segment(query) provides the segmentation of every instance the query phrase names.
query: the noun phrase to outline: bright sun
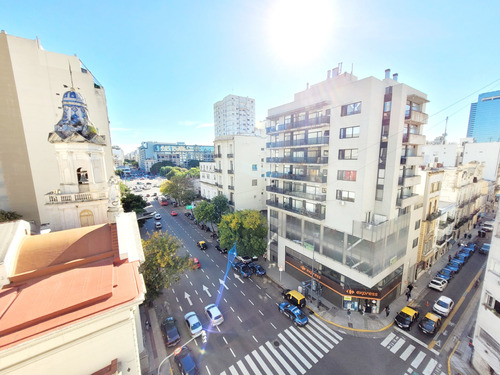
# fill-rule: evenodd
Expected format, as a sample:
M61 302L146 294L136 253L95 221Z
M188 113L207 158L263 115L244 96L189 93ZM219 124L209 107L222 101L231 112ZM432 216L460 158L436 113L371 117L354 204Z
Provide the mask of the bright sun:
M304 65L317 59L326 48L326 43L332 38L332 25L334 22L334 18L332 6L329 0L276 0L271 6L268 21L268 32L270 45L275 55L282 60L283 63L294 65Z

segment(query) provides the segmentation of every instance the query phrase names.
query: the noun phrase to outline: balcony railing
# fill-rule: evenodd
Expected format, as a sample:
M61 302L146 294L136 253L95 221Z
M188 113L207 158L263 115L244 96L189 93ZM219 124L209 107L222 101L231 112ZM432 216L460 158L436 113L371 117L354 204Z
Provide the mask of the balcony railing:
M234 154L230 153L228 153L227 156L227 158L233 158L234 156Z
M103 192L87 192L83 193L63 194L52 193L46 194L46 198L45 200L47 204L58 204L78 202L85 202L90 201L103 200L108 199L108 192L107 191Z
M218 154L214 154L214 158L221 158L222 156L219 152Z
M400 163L403 165L419 165L421 164L423 160L423 156L401 156Z
M438 218L442 215L442 212L440 211L436 211L438 212L435 212L431 214L427 215L427 216L426 220L428 221L432 221Z
M234 174L234 169L231 169L227 170L227 173L230 174Z
M283 179L298 181L306 181L320 183L326 183L327 181L327 176L309 175L301 175L285 173L277 172L270 172L272 173L268 173L268 177Z
M403 143L407 143L417 145L424 145L425 143L426 138L424 135L416 134L404 134L403 137Z
M420 174L416 176L414 176L400 177L398 180L398 185L401 186L405 187L414 186L420 184L421 178Z
M230 190L234 190L234 186L232 185L228 185L228 189Z
M272 126L266 128L266 133L277 132L288 130L325 124L330 124L330 116L320 116L320 117L303 120Z
M314 164L328 164L328 157L270 157L266 158L266 163L293 163Z
M315 138L303 139L287 140L283 140L272 142L267 142L266 145L267 148L277 148L297 146L321 145L329 145L329 137L317 137Z
M423 124L427 123L428 119L428 114L425 113L412 110L408 113L407 111L405 114L405 120L408 122L420 125Z
M398 207L402 207L403 208L411 205L418 204L423 199L421 195L416 194L412 194L410 195L404 196L397 198L397 202L396 203Z
M315 194L307 193L300 191L294 191L286 189L284 189L272 186L266 186L266 191L273 192L279 194L289 195L292 196L301 198L315 201L322 202L326 201L326 194Z
M229 200L229 202L228 200L229 205L234 206L234 201Z
M215 168L214 171L216 173L222 173L222 169Z
M266 200L266 204L270 206L282 209L305 216L313 218L319 220L324 220L325 218L325 213L307 211L307 209L294 207L288 204L284 204L273 200Z

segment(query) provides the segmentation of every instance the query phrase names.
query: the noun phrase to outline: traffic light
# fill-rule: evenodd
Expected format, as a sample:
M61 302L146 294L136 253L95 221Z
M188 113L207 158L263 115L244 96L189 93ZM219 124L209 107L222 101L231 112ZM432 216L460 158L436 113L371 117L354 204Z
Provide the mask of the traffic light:
M207 335L205 330L202 330L201 336L202 338L202 343L207 343Z

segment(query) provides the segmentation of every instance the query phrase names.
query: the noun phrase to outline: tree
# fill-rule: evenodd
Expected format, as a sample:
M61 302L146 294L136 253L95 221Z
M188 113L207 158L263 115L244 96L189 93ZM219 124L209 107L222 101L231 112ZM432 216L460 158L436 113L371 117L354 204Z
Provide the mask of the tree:
M22 218L22 215L15 213L17 212L11 211L5 211L0 209L0 223L8 222L10 221L14 221L18 220Z
M213 221L214 223L216 219L215 210L215 205L206 201L201 201L194 209L194 215L198 222L212 223L212 231L213 229Z
M236 243L238 255L261 256L266 252L267 224L267 220L261 215L259 211L253 210L244 210L224 215L218 226L220 243L221 248L230 248Z
M172 177L161 185L160 190L163 195L167 195L171 197L181 204L186 203L190 203L194 199L193 196L196 197L196 192L194 191L194 187L193 183L191 179L185 175L177 175Z
M188 161L187 166L190 169L194 168L198 168L200 163L200 161L198 160L192 159Z
M124 171L121 169L116 169L115 172L116 175L122 177L124 175Z
M144 278L147 291L145 298L146 302L152 301L162 293L163 289L168 287L179 280L181 274L190 267L190 263L188 255L184 256L179 256L176 254L179 247L179 244L176 238L166 233L154 232L148 240L142 240L143 249L144 249L145 260L140 267L140 271Z
M130 193L130 189L128 188L126 184L121 181L119 183L120 188L120 192L122 197L128 193Z
M172 161L161 161L163 162L158 162L152 165L150 169L150 173L155 175L159 174L161 168L167 166L174 166L174 165Z
M223 215L229 212L230 211L230 207L229 202L226 196L222 195L217 195L219 196L214 197L211 202L214 206L215 214L215 219L214 221L218 224L221 220Z
M138 166L138 162L134 160L128 159L124 159L124 163L126 164L130 164L133 168L137 168Z
M165 167L161 167L159 172L160 176L166 177L166 176L168 173L169 172L175 167L172 166L163 166Z
M143 213L145 211L144 209L148 204L141 196L133 194L129 192L126 193L126 194L122 196L121 200L124 211L125 212L130 212L134 211L137 214Z
M173 167L166 175L165 177L170 180L172 177L177 176L183 176L186 174L186 170L183 168L177 167Z
M195 178L199 178L200 176L200 172L199 168L195 167L188 170L187 173L190 177Z

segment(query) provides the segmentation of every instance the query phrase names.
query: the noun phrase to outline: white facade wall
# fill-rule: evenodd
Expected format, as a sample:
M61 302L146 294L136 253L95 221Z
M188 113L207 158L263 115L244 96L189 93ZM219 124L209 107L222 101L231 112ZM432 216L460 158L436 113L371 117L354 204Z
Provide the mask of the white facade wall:
M458 159L460 151L463 149L460 145L453 143L449 144L437 144L439 145L431 144L427 144L422 147L422 151L424 159L424 165L431 167L437 167L439 163L443 167L456 167L458 164Z
M215 168L215 162L201 162L199 166L200 170L200 181L201 197L208 199L212 199L218 195L218 190L216 184L215 186L216 181Z
M255 125L255 100L250 98L233 95L228 95L222 100L214 104L214 126L215 138L232 135L245 134L250 134L254 133Z
M125 155L124 156L124 151L118 146L112 146L112 151L114 162L114 166L116 167L120 167L124 165Z
M481 143L467 143L464 148L463 159L463 164L475 161L480 162L484 162L484 169L483 176L485 180L493 181L497 181L499 177L500 159L500 142L485 142Z

